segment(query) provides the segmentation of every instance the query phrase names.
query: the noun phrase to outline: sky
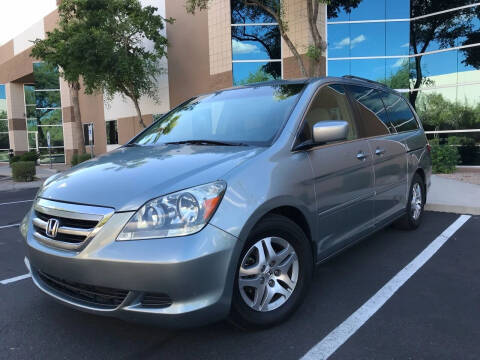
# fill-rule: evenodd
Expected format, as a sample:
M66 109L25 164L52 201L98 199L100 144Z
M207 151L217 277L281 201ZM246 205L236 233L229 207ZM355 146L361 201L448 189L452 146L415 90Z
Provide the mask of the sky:
M51 12L56 8L56 0L0 0L0 45L1 45L18 35L35 23Z

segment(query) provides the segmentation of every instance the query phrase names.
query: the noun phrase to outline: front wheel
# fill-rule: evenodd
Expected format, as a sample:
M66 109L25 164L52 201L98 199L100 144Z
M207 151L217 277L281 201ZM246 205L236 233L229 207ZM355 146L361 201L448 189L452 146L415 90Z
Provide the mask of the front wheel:
M395 223L399 228L407 230L412 230L416 229L420 225L424 210L425 200L426 200L425 185L422 179L419 174L415 174L413 178L412 183L410 189L409 196L406 209L406 214L400 219Z
M235 287L232 302L231 321L243 328L263 328L271 326L285 320L292 314L302 301L312 276L313 264L310 242L300 227L288 218L278 215L269 215L256 225L252 231L243 249L237 269Z

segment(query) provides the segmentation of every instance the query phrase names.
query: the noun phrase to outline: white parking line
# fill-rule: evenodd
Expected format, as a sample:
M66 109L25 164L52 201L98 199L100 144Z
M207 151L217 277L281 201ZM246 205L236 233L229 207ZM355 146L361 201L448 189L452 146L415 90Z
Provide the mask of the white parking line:
M342 345L372 316L388 301L401 286L425 264L447 241L471 216L469 215L462 215L431 243L414 259L398 273L376 293L342 323L311 349L300 359L304 360L321 359L326 359L330 356Z
M10 205L19 203L32 202L35 200L22 200L20 201L16 201L10 202L0 203L0 206L5 205Z
M31 277L31 274L30 273L22 275L7 279L0 281L0 284L5 285Z
M20 224L12 224L8 225L0 226L0 230L1 229L7 228L20 226Z

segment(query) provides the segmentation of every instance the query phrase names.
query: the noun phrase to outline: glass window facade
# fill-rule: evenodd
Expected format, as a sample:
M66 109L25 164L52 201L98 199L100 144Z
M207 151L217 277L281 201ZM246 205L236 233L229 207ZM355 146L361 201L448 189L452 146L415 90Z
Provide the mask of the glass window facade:
M49 133L51 147L52 161L58 163L65 163L64 150L63 127L60 94L59 74L57 69L50 67L43 63L33 63L33 69L35 84L24 84L25 110L27 129L28 147L30 151L34 150L40 152L40 163L49 163L48 141L47 140Z
M231 0L231 11L232 59L233 84L238 85L281 78L282 74L281 53L281 38L279 29L273 17L264 11L257 7L249 7L244 5L243 1L239 0ZM280 2L273 1L274 6L277 3L280 7Z
M9 143L8 124L7 112L6 93L5 85L0 84L0 162L8 161L8 151L10 147Z
M355 75L382 82L402 92L405 98L416 108L429 138L438 137L441 142L469 144L460 146L463 165L480 165L480 1L460 0L450 2L411 0L361 0L349 6L327 6L328 76ZM415 122L409 121L404 126L415 126Z

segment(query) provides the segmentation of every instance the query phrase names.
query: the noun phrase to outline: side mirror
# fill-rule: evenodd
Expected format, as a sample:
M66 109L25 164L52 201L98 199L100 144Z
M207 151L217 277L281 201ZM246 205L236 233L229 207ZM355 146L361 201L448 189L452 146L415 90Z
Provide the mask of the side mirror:
M313 125L313 141L316 143L326 143L330 142L343 140L347 139L348 133L348 122L344 121L320 121Z

